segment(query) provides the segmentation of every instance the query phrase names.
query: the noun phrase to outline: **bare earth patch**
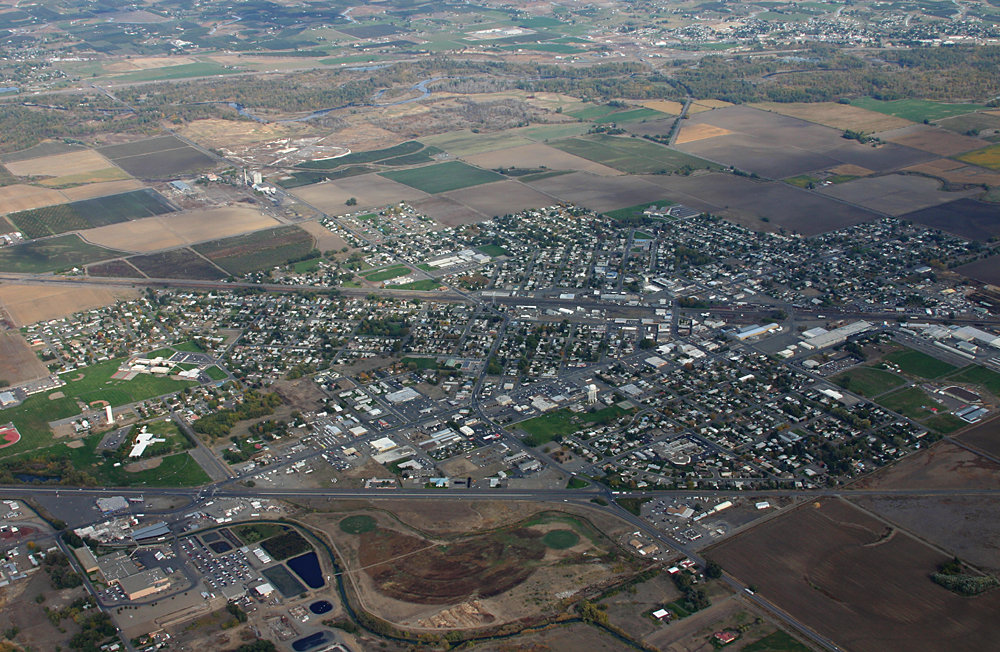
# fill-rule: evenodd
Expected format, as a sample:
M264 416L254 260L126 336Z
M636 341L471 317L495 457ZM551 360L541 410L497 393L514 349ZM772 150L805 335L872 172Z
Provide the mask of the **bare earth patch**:
M138 461L124 466L123 469L127 472L132 473L144 471L159 467L162 461L162 457L158 457L150 459Z
M304 230L316 239L318 249L322 251L339 250L348 245L347 241L340 236L332 232L322 225L316 222L305 222L298 225Z
M0 378L10 384L15 384L48 376L49 371L31 349L22 335L16 331L0 332Z
M81 311L109 305L118 300L136 298L139 293L134 290L122 288L104 288L43 286L24 284L5 284L0 285L0 299L16 326L20 327L40 321L60 318Z

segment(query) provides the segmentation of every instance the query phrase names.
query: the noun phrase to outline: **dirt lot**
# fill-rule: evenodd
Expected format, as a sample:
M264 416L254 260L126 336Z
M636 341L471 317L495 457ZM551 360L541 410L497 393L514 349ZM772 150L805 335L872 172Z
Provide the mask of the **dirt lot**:
M430 196L416 189L390 180L375 174L366 174L339 180L324 182L301 187L291 192L307 202L332 215L337 215L363 208L375 208L402 201L416 201ZM353 197L357 199L357 206L348 208L344 202Z
M533 188L579 206L599 211L604 211L627 207L641 203L657 201L669 197L659 188L637 176L603 177L584 172L578 172L539 180L526 184Z
M589 652L619 652L632 649L608 634L582 623L577 623L524 635L501 641L476 644L475 649L482 652L543 652L565 650L585 650Z
M732 132L721 127L707 124L684 124L675 142L681 144L731 134Z
M949 496L945 497L891 496L883 497L861 496L850 499L855 503L908 530L979 568L994 573L1000 572L1000 558L996 553L996 543L1000 538L1000 520L996 519L996 498L985 496Z
M983 147L990 143L973 137L956 134L940 128L926 125L914 125L905 128L892 131L879 136L884 140L917 149L933 153L942 156L950 156Z
M543 144L536 143L490 152L462 157L465 161L486 169L507 168L511 167L528 168L545 167L554 170L569 170L584 171L604 176L619 176L621 172L607 166L573 155Z
M920 176L893 174L875 177L869 177L824 187L818 191L825 195L857 204L871 210L896 216L978 194L982 190L949 192L941 190L941 184L936 180Z
M95 171L113 167L110 161L95 151L89 149L7 163L4 165L13 174L19 176L42 176L59 177L71 173L76 174Z
M15 331L1 331L0 336L0 378L11 385L47 376L50 372L30 348L21 334Z
M54 626L47 616L45 609L56 611L68 606L75 600L88 595L82 587L60 591L53 591L47 573L40 571L32 574L28 579L16 582L6 587L0 588L0 610L4 615L4 629L14 626L17 630L16 643L22 646L16 649L53 650L62 647L66 649L70 639L79 629L70 618L60 621L60 629ZM38 594L44 595L45 601L39 604L34 601Z
M63 194L55 190L21 184L16 184L0 188L0 213L9 213L62 203L66 201Z
M1000 466L976 454L946 441L942 441L925 450L909 456L851 485L851 488L864 489L1000 489Z
M298 225L316 239L317 248L323 251L335 250L338 251L349 244L340 236L332 232L317 222L305 222Z
M457 226L485 221L490 217L456 201L443 196L434 196L409 203L417 211L429 217L444 226Z
M90 229L83 233L86 240L95 244L125 251L144 252L159 250L237 235L279 225L277 221L248 206L230 206L224 207L175 213Z
M543 193L517 181L507 180L443 193L446 198L456 201L488 217L518 212L525 209L547 207L558 203L558 199Z
M139 296L136 290L81 287L70 287L10 284L0 284L0 300L17 327L41 321L59 318L81 311L108 305L120 299L130 299Z
M988 240L992 237L1000 234L1000 211L996 205L967 198L906 214L902 217L932 228L941 229L971 240ZM966 269L979 265L981 269L997 271L998 267L995 260L985 259L957 269L960 273L966 273Z
M680 144L676 147L685 152L753 172L769 178L784 178L817 170L827 169L842 163L850 163L878 171L886 171L932 159L932 154L893 144L884 145L876 148L843 138L841 132L799 119L750 108L733 106L710 111L693 116L684 129L693 129L695 125L706 125L730 130L732 134Z
M758 181L726 174L702 174L687 176L649 176L641 178L662 188L662 196L694 208L718 214L737 223L759 230L773 230L783 227L806 236L818 234L877 219L876 214L835 201L817 193L792 187L783 183ZM761 221L766 216L769 222Z
M973 599L962 598L933 583L927 576L950 557L842 500L826 499L800 507L715 547L710 553L726 570L744 582L756 584L761 595L823 635L850 650L922 649L927 650L988 649L1000 631L1000 625L994 616L1000 604L1000 593L992 592Z
M849 129L869 133L901 128L913 124L907 120L845 104L830 102L818 103L761 103L751 105L757 108L774 112L841 130Z
M996 456L1000 456L1000 419L994 418L990 420L980 424L967 431L960 437L960 441L968 445L976 448L988 454Z

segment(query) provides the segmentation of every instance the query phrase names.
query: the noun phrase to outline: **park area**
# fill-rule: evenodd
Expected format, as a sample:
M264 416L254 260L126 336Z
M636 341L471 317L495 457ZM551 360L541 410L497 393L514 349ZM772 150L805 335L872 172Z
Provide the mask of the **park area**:
M627 415L631 414L631 410L627 410L616 405L585 413L575 413L567 409L559 410L520 422L515 426L529 434L523 441L530 446L538 446L574 433L586 427L597 425L608 425Z

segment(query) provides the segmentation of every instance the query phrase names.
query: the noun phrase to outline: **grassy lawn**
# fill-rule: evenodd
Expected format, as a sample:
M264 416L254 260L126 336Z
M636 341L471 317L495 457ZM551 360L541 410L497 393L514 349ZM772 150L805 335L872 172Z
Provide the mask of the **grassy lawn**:
M801 643L783 630L779 630L754 642L742 648L743 652L810 652L811 648Z
M205 373L213 380L219 381L227 378L227 373L217 366L213 365L205 369Z
M926 354L912 349L906 349L901 351L897 351L884 356L884 360L895 363L903 373L914 376L927 379L937 378L954 371L957 367Z
M448 162L417 168L379 173L381 176L431 194L435 194L505 179L502 175L475 167L459 161L448 161Z
M650 202L611 211L605 213L606 216L617 221L627 221L631 219L644 218L643 211L652 206L662 207L663 206L671 206L675 203L665 199L654 202Z
M381 269L364 275L365 279L372 282L379 282L408 275L411 270L405 266L392 266L392 267Z
M171 347L177 351L195 353L202 353L206 351L201 345L194 340L190 340L174 345Z
M948 376L947 380L958 382L980 385L995 396L1000 396L1000 373L995 372L978 365L970 365L963 368L956 373Z
M300 274L314 271L318 268L321 258L316 258L298 262L293 265L294 271Z
M932 408L942 411L945 406L930 397L922 390L916 387L909 387L879 398L878 402L885 407L916 420L927 419L936 415Z
M580 489L585 488L589 486L589 482L581 478L577 477L572 477L569 481L567 485L567 489Z
M941 434L949 434L969 425L968 423L951 414L939 414L921 422L930 429Z
M438 369L438 363L435 358L419 357L405 357L400 361L405 365L414 364L419 370Z
M284 527L278 524L262 523L255 523L231 528L238 538L247 544L253 544L277 535L284 531Z
M672 173L686 166L693 169L700 168L721 169L721 167L699 158L645 140L603 135L563 139L549 144L565 152L633 174L651 174Z
M570 530L553 530L546 533L543 538L543 543L548 547L558 550L562 550L570 548L579 543L580 537L577 533Z
M342 531L351 534L360 534L366 532L373 531L376 527L376 522L371 516L365 515L355 515L344 518L339 522L339 526Z
M889 372L869 367L861 367L846 371L830 379L835 383L854 393L870 398L906 383L898 376Z
M131 380L114 380L110 377L117 371L122 360L117 359L107 361L85 368L63 374L63 379L68 381L64 387L58 389L68 397L73 398L89 403L106 399L113 406L139 401L174 392L196 384L192 381L179 381L164 377L158 377L147 374L140 374ZM76 379L80 374L84 377Z
M910 120L914 122L921 122L926 119L931 121L972 112L987 108L981 105L971 104L950 104L914 99L890 101L882 101L867 97L851 100L852 105L865 109Z
M393 286L394 289L420 291L430 291L441 287L441 283L432 279L423 279Z
M502 247L498 245L485 245L476 248L481 252L492 257L497 257L501 256L510 255L508 251Z
M528 419L517 424L517 426L530 434L524 441L531 446L538 446L549 442L553 440L573 433L590 424L605 425L614 421L630 412L618 406L610 406L591 413L574 413L567 409L563 409Z

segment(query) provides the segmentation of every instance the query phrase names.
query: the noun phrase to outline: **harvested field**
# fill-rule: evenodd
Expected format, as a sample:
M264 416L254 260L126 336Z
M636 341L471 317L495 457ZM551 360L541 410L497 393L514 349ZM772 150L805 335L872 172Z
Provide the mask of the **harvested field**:
M474 187L457 190L443 194L442 196L471 208L481 214L488 216L494 216L514 213L525 209L546 207L558 203L556 199L515 180L507 180Z
M431 218L443 226L455 226L480 222L489 219L489 216L480 213L467 206L448 198L444 195L439 195L409 203L415 210Z
M0 213L10 213L63 203L65 199L63 194L55 190L21 184L15 184L10 186L0 187Z
M988 454L995 456L1000 456L1000 419L994 418L986 422L980 424L967 431L960 436L959 440L963 443L976 448Z
M126 260L150 278L170 278L215 280L224 278L227 274L207 261L190 249L184 248L161 253L131 257Z
M310 234L296 226L282 226L228 238L207 242L194 246L195 250L232 274L237 276L283 263L294 258L300 258L314 248L315 242Z
M77 201L138 190L144 187L143 183L134 179L126 179L124 180L110 181L93 183L62 189L61 192L69 201Z
M65 270L120 256L122 252L97 247L85 242L76 235L65 235L28 242L0 249L0 269L11 272L32 273Z
M344 247L349 246L346 240L331 231L317 222L305 222L298 225L315 239L316 243L316 247L322 251L328 251L333 250L338 251Z
M16 331L0 331L0 380L12 385L27 381L45 377L50 373L44 363L37 357L21 334Z
M128 300L138 296L138 291L130 289L104 288L46 285L12 284L0 284L0 301L17 327L48 320L61 318L77 312L110 305L119 300Z
M901 128L913 124L909 120L850 105L833 102L821 102L817 103L756 103L749 106L803 120L843 131L849 130L872 133Z
M637 203L658 201L663 199L663 190L652 184L634 176L607 177L599 176L584 172L576 172L527 183L530 187L573 204L601 212L630 206Z
M632 174L658 174L677 171L685 167L696 169L719 167L713 163L655 143L640 139L601 135L590 135L553 142L552 146L574 155Z
M986 283L993 285L1000 286L1000 260L995 256L979 260L954 269L955 271L967 277Z
M860 166L852 164L843 164L830 168L829 170L832 174L837 175L860 177L867 176L873 173L873 170Z
M680 144L677 148L692 154L772 178L784 178L830 168L843 163L855 164L877 171L886 171L932 159L931 154L893 144L884 145L877 148L842 138L842 132L798 119L742 106L732 106L693 116L683 128L690 129L695 125L706 125L728 129L732 134Z
M16 162L36 158L55 155L69 152L80 151L86 149L81 145L68 144L60 140L50 140L42 142L27 149L16 152L8 153L0 155L0 160L5 164L9 162Z
M670 134L673 128L676 118L669 118L665 119L655 120L624 125L624 127L630 133L642 136L666 136Z
M242 205L189 211L154 217L87 231L84 235L87 241L104 246L136 252L153 251L227 237L275 226L279 222L254 208Z
M895 216L901 215L932 206L936 206L965 197L970 197L982 191L966 191L948 192L940 189L941 184L937 180L915 175L892 174L881 176L864 178L824 187L816 191L822 194L859 205L871 210Z
M961 135L936 127L919 124L885 133L880 136L883 140L936 154L940 156L950 156L982 147L988 143L977 138Z
M782 227L806 236L814 235L877 219L876 214L835 201L815 192L798 189L779 182L763 182L726 174L704 174L687 176L649 176L640 178L660 188L660 196L647 200L654 201L665 197L693 208L718 214L737 223L759 230L768 230ZM770 220L766 223L762 221L765 216Z
M943 497L901 496L852 496L851 501L910 531L981 569L994 573L1000 572L1000 558L996 554L995 542L1000 538L1000 520L996 519L996 503L993 497L956 495Z
M905 168L905 170L933 176L955 185L977 185L1000 186L1000 172L992 172L977 166L967 164L951 159L939 159Z
M969 198L966 198L906 214L901 217L935 229L947 231L968 239L985 241L1000 234L1000 213L996 205L982 202ZM963 268L958 268L957 271L964 273ZM977 265L980 260L970 265Z
M969 599L954 594L932 582L928 575L950 558L913 537L869 515L843 500L826 499L800 507L755 527L711 549L710 556L740 580L757 585L761 596L844 648L860 652L893 649L950 650L990 648L1000 629L994 615L1000 604L1000 593L995 592Z
M88 149L4 163L5 167L14 175L25 177L35 176L44 177L61 177L70 173L77 174L97 171L113 167L110 161L95 151Z
M647 100L639 102L641 106L672 115L679 115L683 109L683 104L675 101L659 100Z
M728 107L734 105L730 102L716 99L698 99L694 100L693 104L710 109L714 109Z
M164 179L180 174L190 173L214 167L216 163L213 159L173 136L163 136L119 145L111 145L97 150L127 172L139 178Z
M296 189L292 192L306 202L331 215L336 215L363 208L375 208L402 201L414 201L428 197L428 194L386 178L378 174L367 174L358 176L305 186ZM356 207L347 207L345 202L353 196L358 202Z
M80 173L72 173L62 176L45 178L38 182L42 186L60 189L78 187L78 186L115 181L119 181L131 179L129 175L119 168L111 166L97 171Z
M926 449L904 458L851 485L850 488L865 489L1000 489L1000 466L972 452L944 440Z
M409 186L430 194L436 194L468 187L475 186L504 179L497 173L472 166L460 161L448 161L448 162L396 171L379 173L384 177Z
M423 138L422 142L442 149L456 156L466 157L472 155L531 144L530 140L511 132L506 131L495 133L474 133L469 130L461 130Z
M482 168L493 170L499 168L536 168L543 167L553 170L566 170L583 171L604 176L616 176L622 174L618 170L543 144L536 143L494 151L487 153L463 157L466 161Z
M138 218L172 212L173 208L165 198L150 188L126 193L36 209L11 214L6 217L29 239L38 238L78 230L82 230L124 222Z
M678 144L687 143L730 134L733 133L727 129L713 125L703 124L684 124L675 141Z

